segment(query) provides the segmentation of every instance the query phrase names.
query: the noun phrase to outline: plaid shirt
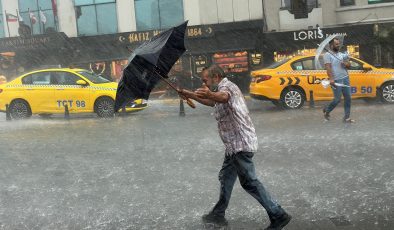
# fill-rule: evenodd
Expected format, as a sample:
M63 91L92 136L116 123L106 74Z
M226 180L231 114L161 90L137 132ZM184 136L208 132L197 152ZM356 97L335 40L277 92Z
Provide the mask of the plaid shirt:
M218 91L228 93L230 97L228 103L215 103L215 117L218 122L218 127L220 136L225 146L226 155L230 155L242 151L249 152L253 152L257 151L258 142L254 127L252 123L244 97L239 88L233 83L226 78L221 80L218 86Z

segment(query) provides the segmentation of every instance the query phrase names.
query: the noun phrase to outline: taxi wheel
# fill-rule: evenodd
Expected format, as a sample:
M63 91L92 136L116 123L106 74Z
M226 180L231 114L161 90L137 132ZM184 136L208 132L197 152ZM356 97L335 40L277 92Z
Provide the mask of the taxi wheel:
M10 114L13 119L23 119L31 117L32 115L31 109L29 105L26 101L19 99L12 101L9 108L10 110Z
M301 89L295 88L287 88L285 89L284 89L281 95L281 101L284 108L289 109L298 109L302 107L305 101L305 96Z
M394 82L387 82L389 83L385 83L381 88L381 100L386 103L394 103Z
M114 115L114 101L112 98L106 97L101 97L103 98L99 98L95 103L95 110L96 114L100 117L113 117Z

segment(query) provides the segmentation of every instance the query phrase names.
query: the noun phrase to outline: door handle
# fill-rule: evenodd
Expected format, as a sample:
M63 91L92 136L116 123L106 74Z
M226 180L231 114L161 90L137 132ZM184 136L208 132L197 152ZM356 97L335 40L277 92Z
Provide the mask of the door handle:
M32 88L28 88L25 90L35 90Z
M310 76L310 74L301 74L301 76Z
M55 90L64 90L64 88L58 88Z

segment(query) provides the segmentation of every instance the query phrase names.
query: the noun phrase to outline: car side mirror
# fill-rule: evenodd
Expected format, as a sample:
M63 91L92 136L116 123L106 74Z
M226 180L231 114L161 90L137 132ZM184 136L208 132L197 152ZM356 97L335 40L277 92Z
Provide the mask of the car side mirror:
M77 80L76 83L77 85L86 86L89 84L85 81L83 80Z
M367 72L372 70L373 69L369 66L363 66L363 68L362 66L363 70Z

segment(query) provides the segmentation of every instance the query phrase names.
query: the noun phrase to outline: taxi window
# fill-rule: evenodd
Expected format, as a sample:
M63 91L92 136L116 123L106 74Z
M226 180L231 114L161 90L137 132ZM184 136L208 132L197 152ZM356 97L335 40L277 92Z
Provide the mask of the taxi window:
M291 65L293 70L314 70L314 60L312 59L304 59L292 63Z
M353 59L350 59L350 68L348 69L353 70L363 70L363 66L362 63L359 62Z
M101 76L91 72L85 71L79 71L81 72L77 72L86 78L93 83L97 84L104 83L112 82L107 79Z
M52 78L52 84L61 85L78 85L75 83L79 80L83 80L80 77L72 73L60 71L56 71L58 72L52 72L51 76Z
M284 64L290 60L289 58L287 59L281 60L283 61L276 62L264 68L267 69L274 69Z
M41 85L49 85L50 83L50 73L48 72L41 72L39 73L35 73L27 76L22 79L22 84L26 84Z

